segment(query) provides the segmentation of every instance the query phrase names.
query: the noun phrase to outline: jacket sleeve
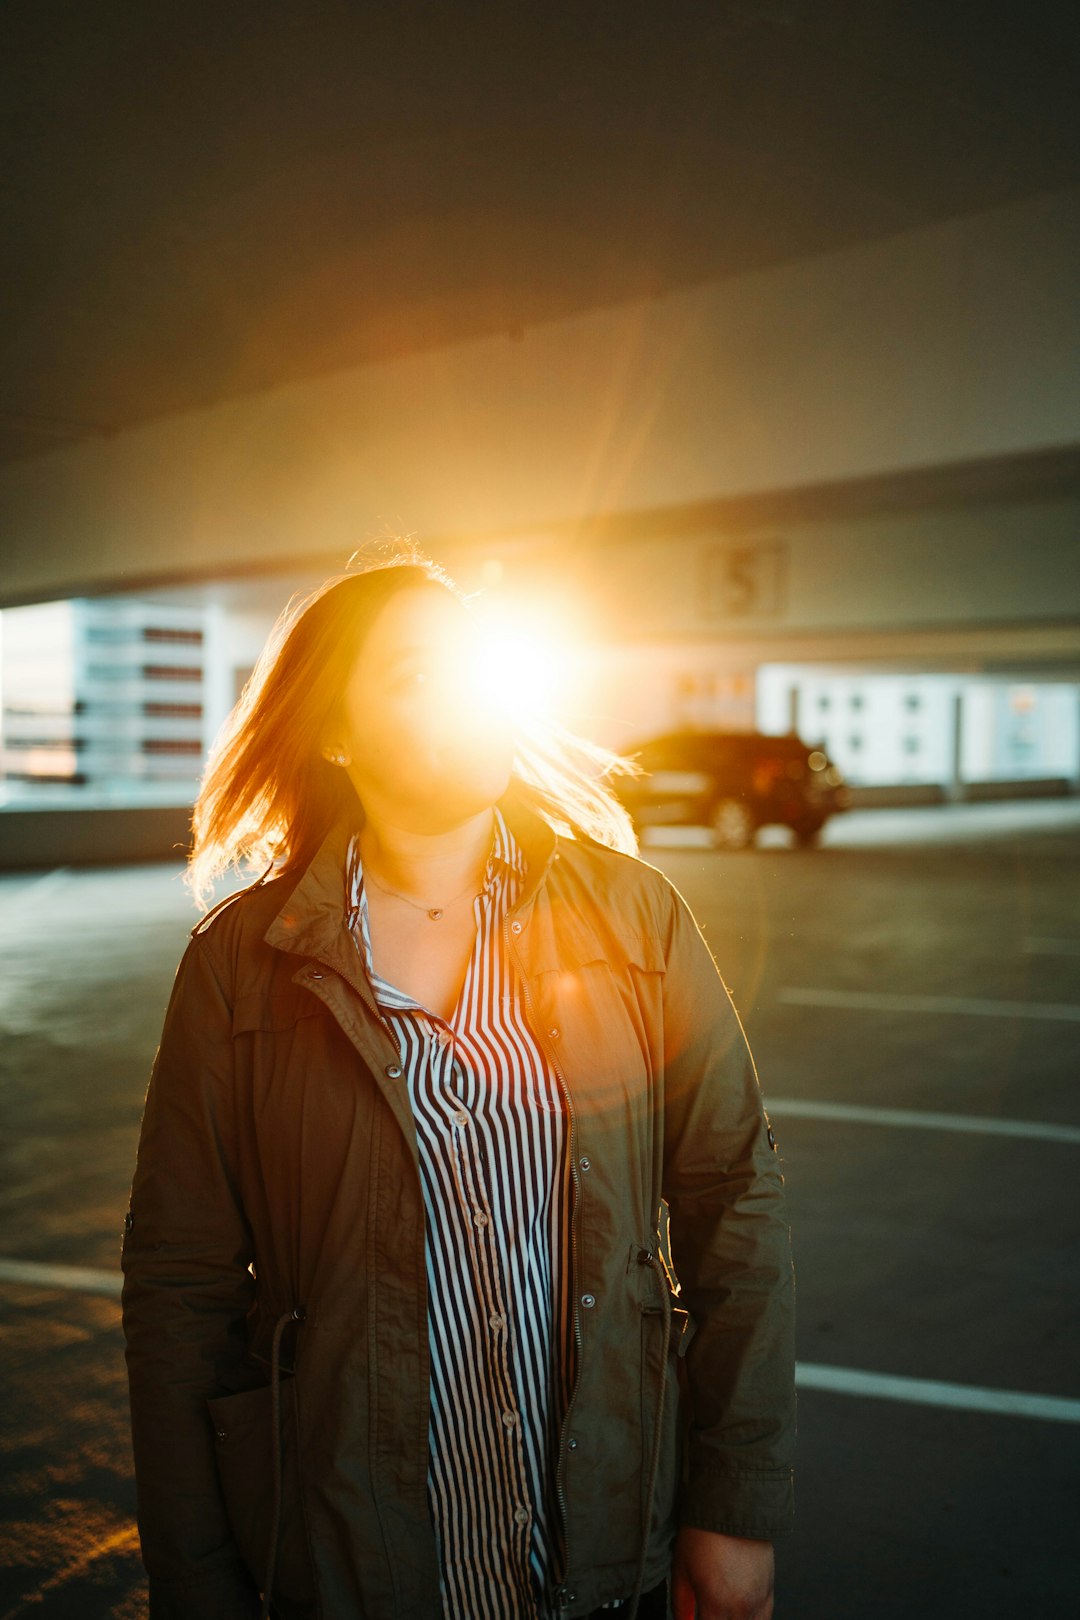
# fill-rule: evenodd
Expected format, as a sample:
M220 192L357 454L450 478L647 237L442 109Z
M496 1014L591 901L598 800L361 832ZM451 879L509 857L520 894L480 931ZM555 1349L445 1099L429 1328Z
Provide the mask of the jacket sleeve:
M684 1304L697 1325L685 1355L690 1414L686 1470L679 1508L679 1524L764 1540L792 1529L793 1468L796 1422L793 1266L782 1176L753 1061L740 1020L699 927L682 896L669 884L665 987L664 1195L669 1207L669 1245Z
M190 938L176 975L148 1087L122 1247L122 1314L129 1385L139 1533L149 1583L151 1620L244 1620L259 1613L258 1593L236 1549L219 1486L206 1396L220 1392L221 1373L241 1360L246 1348L245 1317L254 1293L252 1238L237 1192L231 1161L231 1010L204 936Z

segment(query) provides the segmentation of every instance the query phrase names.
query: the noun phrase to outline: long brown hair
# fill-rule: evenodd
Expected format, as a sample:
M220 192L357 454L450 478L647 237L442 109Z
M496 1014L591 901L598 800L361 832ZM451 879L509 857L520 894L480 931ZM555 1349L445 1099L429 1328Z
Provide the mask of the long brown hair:
M184 879L198 906L205 911L215 878L244 863L285 873L306 866L340 813L361 808L348 773L327 761L320 750L363 640L383 606L396 591L427 582L449 590L467 606L468 600L444 570L409 541L399 541L376 559L360 560L311 591L293 596L277 619L243 692L215 739L202 776L192 816L193 840ZM568 836L586 836L635 856L639 846L630 817L606 782L612 774L638 770L632 762L556 724L523 719L517 724L513 774L523 795L554 829Z

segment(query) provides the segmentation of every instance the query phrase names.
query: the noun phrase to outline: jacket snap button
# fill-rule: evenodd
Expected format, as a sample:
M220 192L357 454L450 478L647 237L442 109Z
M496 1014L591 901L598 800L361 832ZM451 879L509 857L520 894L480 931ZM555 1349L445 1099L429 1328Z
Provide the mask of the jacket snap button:
M296 1306L292 1312L292 1319L303 1323L306 1319L306 1314L305 1309L301 1306Z
M579 1164L582 1171L588 1171L591 1167L591 1160L586 1156L582 1156L579 1161Z
M324 976L322 972L314 969L309 976L313 979L317 979L321 980Z
M219 1441L224 1441L227 1437L227 1431L223 1430L216 1431L216 1436Z
M586 1308L592 1308L595 1304L595 1296L590 1293L586 1293L581 1298L582 1305Z
M399 1078L402 1074L402 1070L400 1066L396 1064L391 1064L386 1066L385 1071L386 1076L393 1079Z
M516 920L511 923L511 932L515 934L520 934L523 924L519 921Z
M553 1039L558 1039L560 1035L560 1031L558 1027L553 1027L549 1029L549 1036Z
M570 1438L568 1442L568 1449L572 1450L577 1448L578 1442L576 1438Z

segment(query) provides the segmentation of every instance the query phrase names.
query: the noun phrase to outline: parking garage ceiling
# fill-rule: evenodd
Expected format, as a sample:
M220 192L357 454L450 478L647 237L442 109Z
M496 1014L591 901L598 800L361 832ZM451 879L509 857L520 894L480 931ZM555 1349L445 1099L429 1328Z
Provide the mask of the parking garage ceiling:
M0 459L12 459L218 400L482 334L519 335L534 322L782 262L1070 185L1080 177L1080 14L1074 5L788 0L542 5L114 4L9 3L0 14L0 154L9 248L0 277L6 316L0 377Z

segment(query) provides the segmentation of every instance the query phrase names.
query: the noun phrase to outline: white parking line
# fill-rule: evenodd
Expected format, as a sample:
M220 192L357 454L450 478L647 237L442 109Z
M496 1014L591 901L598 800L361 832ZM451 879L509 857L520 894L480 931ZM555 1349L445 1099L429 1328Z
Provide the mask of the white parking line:
M935 1013L1080 1022L1080 1004L1050 1003L878 992L866 992L811 988L785 988L776 993L781 1003L854 1010Z
M902 1376L871 1373L862 1370L799 1362L796 1367L796 1386L854 1396L882 1399L1067 1423L1080 1423L1080 1400L942 1382Z
M990 1134L1015 1138L1039 1139L1080 1144L1080 1127L1041 1122L947 1113L934 1111L920 1111L787 1098L766 1097L767 1112L781 1116L815 1118L876 1125L938 1129L952 1131Z
M0 1282L13 1282L77 1292L119 1296L123 1280L121 1273L80 1267L29 1262L12 1259L0 1259Z

